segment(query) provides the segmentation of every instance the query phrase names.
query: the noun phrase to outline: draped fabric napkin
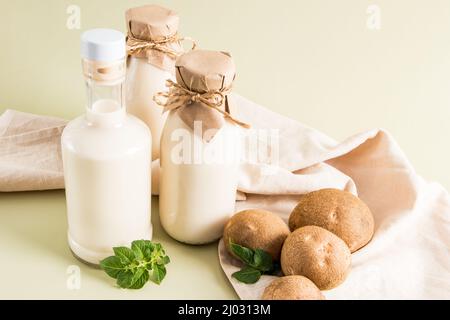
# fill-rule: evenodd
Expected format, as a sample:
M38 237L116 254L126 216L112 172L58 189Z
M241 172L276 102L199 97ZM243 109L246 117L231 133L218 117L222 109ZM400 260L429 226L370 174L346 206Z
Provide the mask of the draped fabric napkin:
M56 189L64 188L64 183L62 169L60 142L60 136L67 121L51 117L39 116L10 110L6 110L0 117L0 191L24 191L33 190Z
M375 235L369 244L352 255L352 270L344 283L335 289L323 292L327 299L450 299L450 197L447 191L438 184L427 182L418 175L393 138L384 130L373 130L356 135L342 142L338 143L317 131L268 110L241 97L236 97L238 108L238 118L260 128L276 128L280 129L279 166L274 169L276 174L266 175L267 165L244 165L238 189L246 193L246 200L237 202L237 211L250 208L260 208L276 212L286 221L303 193L323 188L330 187L342 189L355 193L370 207L375 219ZM238 269L239 263L228 254L221 240L219 244L219 257L223 269L241 299L259 299L264 289L275 277L265 275L255 285L242 284L230 276Z
M276 166L259 163L243 163L240 178L237 211L249 208L261 208L275 212L285 220L302 195L313 190L329 187L343 189L356 194L367 203L375 217L375 236L369 244L352 255L352 270L344 283L335 289L323 292L328 299L450 299L450 195L440 185L423 180L415 171L393 138L385 131L373 130L356 135L340 143L315 130L275 113L237 95L233 95L237 107L236 118L251 124L254 129L279 129L279 160ZM65 121L7 111L0 118L0 191L31 190L59 188L63 186L59 144L59 135ZM241 299L258 299L273 276L264 276L254 285L241 284L231 277L231 273L238 270L239 263L228 254L220 241L218 250L221 266ZM157 160L153 165L153 190L157 192L159 168Z

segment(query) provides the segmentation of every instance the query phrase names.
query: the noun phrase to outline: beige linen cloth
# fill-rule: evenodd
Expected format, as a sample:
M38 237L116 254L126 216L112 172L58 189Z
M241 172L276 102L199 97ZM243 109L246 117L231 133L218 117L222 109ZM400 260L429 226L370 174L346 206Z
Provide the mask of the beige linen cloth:
M344 189L359 195L368 205L374 214L376 228L374 238L369 244L352 255L352 271L344 283L335 289L323 292L328 299L450 299L450 195L439 184L427 182L418 175L392 137L385 131L373 130L359 134L339 143L317 131L262 107L237 95L232 95L238 107L236 116L239 120L252 124L252 128L263 128L279 129L280 137L279 150L280 158L277 166L244 162L239 186L240 194L236 209L261 208L274 211L285 220L303 193L327 187ZM60 132L65 122L57 119L35 116L7 110L0 118L0 191L33 190L63 188L59 143ZM259 282L253 285L242 284L231 278L231 274L238 269L239 263L226 252L221 241L219 245L219 257L223 270L241 299L259 299L265 287L274 277L264 275ZM154 162L153 185L157 193L158 163Z
M60 146L60 135L66 123L65 120L50 117L40 116L10 110L6 110L0 117L0 191L19 191L53 189L59 189L64 187Z

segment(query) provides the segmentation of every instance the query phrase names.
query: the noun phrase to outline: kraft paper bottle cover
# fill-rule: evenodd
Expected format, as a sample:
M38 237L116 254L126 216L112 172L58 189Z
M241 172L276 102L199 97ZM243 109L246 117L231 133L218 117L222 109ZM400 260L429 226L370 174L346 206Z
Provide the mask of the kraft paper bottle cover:
M235 107L229 96L236 73L234 61L229 53L216 51L202 50L194 50L180 56L176 63L175 70L177 83L168 81L169 92L164 93L160 93L154 98L158 103L164 106L166 111L175 110L186 125L194 130L194 122L200 122L202 126L202 134L211 129L220 129L227 119L234 123L243 127L249 127L248 125L233 118ZM214 133L207 138L203 136L206 140L210 140L214 135Z
M147 5L127 10L125 15L128 30L127 47L129 54L141 58L147 58L149 63L155 66L173 73L175 62L177 58L183 51L181 44L182 38L178 37L179 16L173 11L157 5Z

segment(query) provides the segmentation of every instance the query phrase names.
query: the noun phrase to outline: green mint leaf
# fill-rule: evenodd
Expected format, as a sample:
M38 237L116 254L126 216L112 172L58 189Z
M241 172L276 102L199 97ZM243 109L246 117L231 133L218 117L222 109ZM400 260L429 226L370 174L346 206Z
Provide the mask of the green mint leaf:
M253 264L252 266L259 270L263 272L268 272L272 270L273 268L273 263L271 255L269 254L265 251L261 249L255 249L254 252L253 260Z
M247 284L251 284L255 283L259 280L261 276L261 272L258 270L254 268L249 266L246 266L239 271L232 274L232 278L233 277L239 281Z
M132 282L134 274L129 270L125 271L123 271L119 272L117 279L117 285L122 288L129 288L132 284Z
M113 250L116 256L120 259L123 264L130 264L134 261L135 257L135 256L134 252L130 249L126 247L114 247Z
M149 276L150 276L149 279L153 282L159 285L162 281L164 278L166 274L166 270L165 266L161 266L155 263L154 265L153 263Z
M157 262L160 265L165 265L170 263L170 258L167 256L162 256L164 257L160 257Z
M149 279L149 274L147 270L145 268L141 267L135 272L131 280L131 283L129 287L127 288L132 289L139 289L143 287L147 282Z
M169 263L170 259L166 254L161 244L152 242L148 240L137 240L132 242L131 249L127 247L115 247L113 250L115 255L102 260L100 264L102 269L111 277L117 279L117 285L122 288L133 289L140 289L150 280L159 285L165 277L167 272L165 265Z
M137 240L132 242L131 247L136 259L141 260L143 260L145 256L146 249L148 245L147 246L146 240Z
M145 240L145 244L144 255L145 259L149 261L150 260L151 260L153 253L155 250L155 248L154 243L148 240Z
M254 261L254 252L253 250L234 243L230 241L230 247L233 253L243 262L248 265L253 265Z
M104 259L100 262L100 267L111 277L115 279L118 277L119 272L121 272L125 267L119 258L115 256L111 256Z

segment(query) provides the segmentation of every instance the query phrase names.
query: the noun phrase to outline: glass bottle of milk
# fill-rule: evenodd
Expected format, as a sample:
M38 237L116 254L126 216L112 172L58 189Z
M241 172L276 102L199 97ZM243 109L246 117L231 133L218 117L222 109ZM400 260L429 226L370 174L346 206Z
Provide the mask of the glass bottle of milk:
M83 73L85 78L87 91L87 103L86 114L70 122L64 130L61 138L66 194L68 222L68 240L70 248L75 255L86 262L96 264L111 254L114 246L129 245L134 239L151 239L152 235L150 197L150 174L151 136L148 127L140 120L126 113L124 102L123 85L125 78L126 67L125 62L126 58L125 37L121 32L109 29L95 29L84 32L81 39Z
M179 18L176 13L168 9L155 5L147 5L129 9L126 13L126 19L128 31L127 43L129 55L126 89L127 109L129 113L135 115L147 124L151 131L152 137L152 160L158 159L160 154L160 137L167 115L162 113L162 108L153 101L154 94L165 89L166 79L173 79L175 60L182 50L177 34Z
M234 212L242 148L240 123L232 117L229 93L235 76L235 66L229 54L215 51L195 50L181 56L176 63L176 75L177 83L170 83L168 94L159 94L154 98L170 112L164 128L161 140L161 162L159 207L162 226L170 236L179 241L191 244L203 244L217 240L222 236L224 225Z

